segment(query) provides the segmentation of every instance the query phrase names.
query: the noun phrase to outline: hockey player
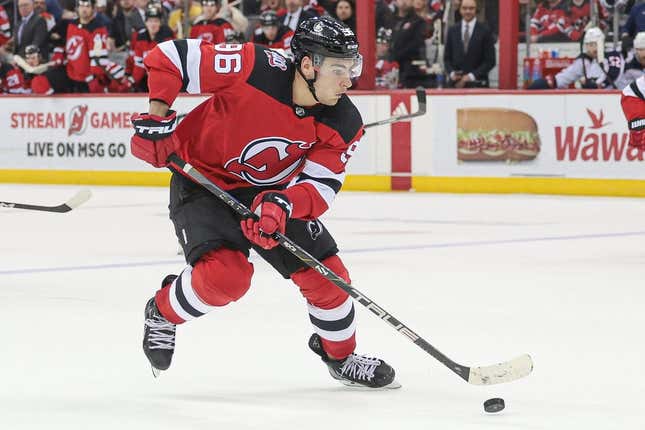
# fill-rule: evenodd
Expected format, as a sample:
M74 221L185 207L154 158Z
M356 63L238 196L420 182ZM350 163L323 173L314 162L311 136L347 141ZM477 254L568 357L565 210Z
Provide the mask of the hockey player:
M197 38L205 40L214 44L222 43L226 41L226 36L234 32L233 28L229 22L222 18L217 18L220 8L220 0L202 0L202 15L196 20L191 29L190 34L190 38Z
M6 11L2 5L0 5L0 49L11 39L11 31L10 20L8 15Z
M356 354L354 307L350 296L278 245L271 235L276 231L283 232L349 283L349 277L332 236L317 218L330 207L345 178L345 165L355 150L363 134L361 115L346 94L352 79L360 75L362 63L356 36L350 29L330 17L314 17L302 22L292 41L293 63L275 51L252 43L240 45L215 45L199 40L180 40L161 43L146 57L150 103L149 112L133 118L132 154L157 167L167 166L167 155L175 152L258 214L259 220L241 219L215 196L177 171L173 174L170 187L170 216L189 265L177 276L169 275L162 282L162 287L146 305L143 349L155 373L169 368L174 350L176 326L241 298L250 287L254 267L248 260L250 247L254 249L284 277L293 281L307 300L309 315L315 331L308 345L327 365L331 375L345 384L376 388L397 387L394 370L382 360ZM177 127L176 113L170 109L178 93L185 90L191 93L212 93L212 97L193 109Z
M579 82L581 87L587 89L606 89L616 88L616 80L622 73L624 66L624 62L620 53L615 51L604 52L604 41L605 37L602 31L595 26L586 30L583 40L583 51L572 64L554 76L548 76L543 79L538 79L532 83L529 89L551 89L556 88L561 89L568 88L572 83Z
M624 71L617 80L616 84L619 89L623 89L645 73L645 32L639 32L634 39L633 44L634 52L630 59L630 56L624 67Z
M162 15L159 9L151 5L146 9L145 16L145 28L141 29L137 33L133 33L131 44L131 61L133 65L131 75L129 79L136 91L147 91L146 74L144 63L144 59L147 55L157 44L165 41L174 39L174 35L171 29L166 25L162 23Z
M276 13L270 10L262 13L260 19L260 27L254 32L252 42L275 49L283 50L288 55L290 55L290 45L294 32L288 27L282 24Z
M628 126L630 135L629 142L630 146L645 150L645 76L642 76L633 82L623 90L621 100L622 109L628 122Z
M378 30L376 40L376 51L377 59L375 67L376 67L376 89L394 89L398 88L399 66L397 62L390 60L390 44L393 30L383 27Z

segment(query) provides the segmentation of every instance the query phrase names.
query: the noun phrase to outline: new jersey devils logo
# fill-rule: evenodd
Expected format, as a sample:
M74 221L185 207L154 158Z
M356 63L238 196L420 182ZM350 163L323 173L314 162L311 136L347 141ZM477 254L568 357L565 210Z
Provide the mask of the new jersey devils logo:
M198 38L204 40L208 42L213 42L214 37L212 33L210 32L206 32L199 35Z
M68 136L74 134L78 135L82 134L85 129L86 125L86 117L88 106L86 105L77 105L71 109L69 116L69 123Z
M227 170L252 184L262 186L278 184L294 173L303 163L306 151L311 148L314 144L298 141L292 141L282 137L265 137L253 141L246 145L240 156L229 160L224 166Z
M83 51L83 37L75 35L69 38L66 43L66 47L67 59L71 61L77 60L80 56Z

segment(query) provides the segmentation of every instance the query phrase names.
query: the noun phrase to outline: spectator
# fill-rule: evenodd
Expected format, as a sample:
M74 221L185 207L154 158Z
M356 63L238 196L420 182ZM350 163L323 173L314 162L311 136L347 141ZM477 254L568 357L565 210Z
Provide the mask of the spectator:
M337 19L342 22L347 26L352 29L352 31L356 32L356 24L355 9L355 5L353 0L337 0L336 6L334 14Z
M462 0L460 11L462 18L460 22L452 26L448 31L444 53L444 62L446 74L448 78L448 86L459 88L489 87L488 74L495 65L496 61L495 56L494 39L492 33L486 25L476 19L477 5L476 0Z
M135 5L133 0L119 0L118 6L118 10L110 26L109 39L110 48L115 50L122 51L127 50L132 34L144 28L144 21Z
M228 34L233 33L233 28L229 22L222 18L217 17L220 10L221 0L202 0L201 4L202 10L202 14L194 23L190 32L190 38L199 38L215 44L224 43Z
M286 12L286 8L284 6L284 0L262 0L261 3L260 10L263 12L269 10L275 11L278 17L282 18Z
M47 5L45 0L34 0L34 8L35 12L39 14L45 21L47 26L47 32L51 31L54 27L56 23L54 16L47 11Z
M189 22L194 22L202 13L202 9L200 5L192 0L177 0L177 8L170 13L168 19L168 25L174 32L177 38L183 38L190 34L190 28L183 28L183 10L184 8L183 3L187 1L189 6Z
M384 0L376 0L375 8L375 12L376 18L375 17L376 25L376 29L385 28L392 29L394 25L394 16L392 11L385 2Z
M399 79L402 87L407 88L415 88L420 82L424 82L427 78L425 73L414 63L418 61L424 61L425 66L425 46L426 24L424 20L416 14L412 5L412 0L396 0L397 10L394 21L394 26L392 34L391 57L391 61L396 61L400 67Z
M564 34L562 26L558 24L567 20L567 8L564 0L544 0L539 5L531 19L530 30L530 35L531 42L544 42L567 41L568 37Z
M246 16L236 7L230 5L232 4L228 3L222 5L216 17L224 19L229 22L233 29L235 33L244 33L248 30L249 22ZM233 39L237 37L236 35L232 34L227 34L227 39Z
M376 65L376 89L394 89L398 88L399 72L399 67L398 63L394 61L390 61L390 46L392 35L392 30L381 27L377 33L376 42L376 54L377 58Z
M35 12L33 0L19 0L18 5L20 18L15 27L14 42L15 40L14 53L24 57L26 46L32 45L36 45L45 56L48 51L48 35L47 24L44 19Z
M132 38L131 49L132 62L133 66L131 75L128 79L136 91L148 92L146 70L143 61L147 55L157 44L165 41L174 39L174 35L171 29L166 25L162 23L162 13L157 7L148 7L146 14L145 27L134 34Z
M633 7L630 12L627 20L623 29L623 35L629 36L630 39L633 39L637 33L645 31L645 2L641 2L641 3Z
M313 12L309 11L305 11L303 8L302 0L286 0L285 2L286 10L285 14L281 17L284 25L288 27L295 32L296 29L302 21L312 17L316 16Z
M558 28L560 32L566 34L569 39L575 41L579 41L584 33L585 29L588 25L590 20L590 0L571 0L568 12L565 18L560 18L558 21ZM606 25L604 21L608 19L609 15L606 8L597 0L595 0L598 13L599 23L601 28L606 28Z
M266 11L261 14L260 21L261 27L254 32L252 42L275 49L280 49L284 51L287 56L291 56L290 44L294 33L290 28L282 24L276 13L272 11Z
M633 41L634 54L630 60L625 63L624 71L617 80L616 85L618 89L623 89L637 79L645 74L645 31L637 33Z

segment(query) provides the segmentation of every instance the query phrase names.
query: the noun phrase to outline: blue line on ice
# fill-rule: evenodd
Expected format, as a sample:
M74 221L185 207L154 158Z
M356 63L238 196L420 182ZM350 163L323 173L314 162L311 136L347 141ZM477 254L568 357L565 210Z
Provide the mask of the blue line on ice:
M606 233L558 236L492 240L439 243L423 245L411 245L341 250L341 254L364 253L371 253L395 251L403 251L440 248L470 247L538 242L578 240L622 237L637 236L641 236L645 235L645 231ZM182 264L184 260L180 258L167 260L104 264L81 266L71 266L15 269L11 270L0 270L0 275L30 274L54 272L113 269L130 268L176 264Z

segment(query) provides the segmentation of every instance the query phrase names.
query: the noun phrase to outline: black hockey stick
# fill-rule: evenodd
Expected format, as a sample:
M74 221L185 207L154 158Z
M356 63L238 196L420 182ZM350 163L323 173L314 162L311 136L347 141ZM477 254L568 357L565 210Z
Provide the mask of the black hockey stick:
M489 366L475 367L467 367L453 361L397 319L358 290L350 285L306 251L283 234L276 233L272 236L283 247L304 263L318 272L327 279L343 290L395 329L469 383L477 385L489 385L508 382L527 376L532 370L533 366L531 357L525 354L509 361ZM191 165L175 154L171 154L167 160L173 164L172 168L181 170L184 174L201 185L229 206L243 218L258 218L247 207L207 178Z
M397 122L405 120L424 115L426 112L426 91L424 87L416 87L416 93L418 104L418 110L415 112L409 114L392 116L392 117L382 120L370 123L364 125L364 128L368 128Z
M10 202L0 201L0 208L23 209L58 213L66 213L86 202L91 196L91 191L88 189L84 189L78 192L65 203L55 206L45 206Z

